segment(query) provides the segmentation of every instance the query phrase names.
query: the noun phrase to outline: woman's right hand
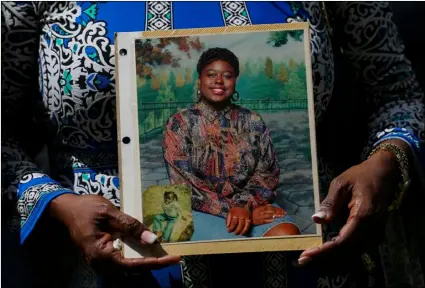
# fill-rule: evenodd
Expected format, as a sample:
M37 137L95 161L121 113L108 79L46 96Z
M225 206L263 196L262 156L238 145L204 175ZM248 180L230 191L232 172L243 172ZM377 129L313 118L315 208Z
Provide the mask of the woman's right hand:
M253 211L253 224L255 225L259 225L271 223L274 221L274 218L280 218L286 215L286 212L281 208L276 207L270 204L266 204L255 208Z
M244 208L240 207L232 207L227 214L226 220L226 224L227 230L229 233L234 232L235 235L242 235L246 234L251 226L251 212L248 210Z
M126 268L158 269L165 266L179 263L181 257L177 256L166 256L158 258L123 258L121 251L114 248L113 241L118 238L136 241L141 245L152 244L156 242L157 236L145 228L138 220L123 213L118 209L108 200L103 197L96 195L88 195L80 196L72 194L64 194L52 200L50 207L51 215L65 225L68 229L73 242L81 249L85 257L86 261L96 269L108 268L116 265Z

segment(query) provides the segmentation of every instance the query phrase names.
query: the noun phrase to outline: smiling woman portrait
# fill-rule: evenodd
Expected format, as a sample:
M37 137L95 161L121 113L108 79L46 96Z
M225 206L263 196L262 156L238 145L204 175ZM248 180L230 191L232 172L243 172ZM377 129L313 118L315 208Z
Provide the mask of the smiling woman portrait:
M198 78L197 103L172 115L168 120L164 128L163 149L170 181L173 184L189 184L192 188L192 201L193 217L195 226L192 241L227 239L232 238L295 235L300 234L300 230L291 220L283 209L274 203L276 197L280 171L278 161L268 129L260 115L253 111L233 103L239 100L239 94L236 89L236 82L239 75L239 59L230 50L223 48L210 48L201 55L197 65Z

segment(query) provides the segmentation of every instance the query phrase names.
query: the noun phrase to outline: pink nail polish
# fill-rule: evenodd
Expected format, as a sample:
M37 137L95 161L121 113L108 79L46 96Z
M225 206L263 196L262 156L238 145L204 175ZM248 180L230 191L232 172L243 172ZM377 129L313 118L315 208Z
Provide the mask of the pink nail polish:
M152 244L156 242L157 238L158 238L157 235L147 230L145 230L144 232L143 230L141 237L142 241L143 241L148 244Z
M298 264L300 265L304 265L311 261L311 258L307 257L302 257L298 259Z
M313 220L314 218L325 219L326 217L326 213L322 211L320 211L318 212L313 215L312 216Z

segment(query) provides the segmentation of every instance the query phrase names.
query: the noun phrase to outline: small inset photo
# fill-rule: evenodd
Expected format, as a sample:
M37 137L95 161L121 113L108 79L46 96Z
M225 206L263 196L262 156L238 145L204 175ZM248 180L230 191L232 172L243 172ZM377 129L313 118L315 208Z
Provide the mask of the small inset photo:
M143 192L143 224L158 236L158 241L163 243L189 241L194 231L194 225L192 217L191 198L191 187L184 185L171 185L167 186L151 186Z

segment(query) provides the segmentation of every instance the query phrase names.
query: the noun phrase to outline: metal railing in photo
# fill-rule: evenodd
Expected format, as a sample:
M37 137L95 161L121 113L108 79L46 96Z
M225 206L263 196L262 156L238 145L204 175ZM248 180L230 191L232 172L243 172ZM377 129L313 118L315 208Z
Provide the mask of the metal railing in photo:
M195 103L196 102L177 102L171 101L169 102L148 102L142 103L139 107L139 133L141 140L153 132L161 129L169 118L171 116L182 109L186 108ZM254 111L264 114L278 112L283 110L287 111L296 110L308 110L308 103L306 99L289 99L285 100L242 100L235 103Z

